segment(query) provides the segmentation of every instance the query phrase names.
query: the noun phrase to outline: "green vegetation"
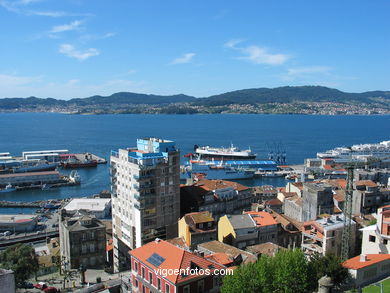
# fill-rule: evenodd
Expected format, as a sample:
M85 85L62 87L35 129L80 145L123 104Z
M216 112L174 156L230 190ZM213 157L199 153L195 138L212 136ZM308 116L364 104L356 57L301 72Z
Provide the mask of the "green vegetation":
M115 93L109 96L96 96L66 100L59 100L50 98L42 99L34 97L24 98L10 98L0 99L0 111L11 112L19 111L50 112L63 112L81 114L136 114L140 113L153 114L185 114L208 113L213 114L224 113L307 114L359 114L390 113L390 91L380 91L360 93L348 93L326 87L316 86L299 86L291 87L246 89L225 93L204 98L197 98L183 94L166 96L141 94L126 92Z
M34 272L38 271L39 268L38 261L35 255L34 249L30 245L22 244L17 244L9 247L0 253L0 267L11 270L14 272L16 284L20 284L27 280L32 276Z
M364 288L363 289L363 293L380 293L380 287L375 285L371 285ZM390 292L390 279L386 279L388 280L383 281L383 292Z
M318 279L325 275L330 276L335 284L339 285L348 279L348 271L341 266L341 261L337 258L333 256L317 256L307 259L300 249L280 251L273 257L263 256L254 264L242 265L235 270L233 275L224 277L221 293L245 292L262 293L281 292L285 293L306 292L312 292L317 289Z

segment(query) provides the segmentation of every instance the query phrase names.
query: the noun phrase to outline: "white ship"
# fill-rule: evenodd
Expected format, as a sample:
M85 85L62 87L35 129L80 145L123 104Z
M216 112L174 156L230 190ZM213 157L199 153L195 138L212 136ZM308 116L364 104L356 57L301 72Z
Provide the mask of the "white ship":
M238 148L231 144L231 146L226 148L224 147L219 148L215 147L205 146L199 146L195 145L194 150L195 154L199 156L199 158L204 159L227 160L252 160L256 158L256 154L254 154L250 148L246 150L242 150Z
M320 153L317 153L317 158L323 159L323 158L346 159L358 159L368 157L377 159L381 159L390 158L390 141L385 141L375 144L363 144L353 145L350 147L340 147Z

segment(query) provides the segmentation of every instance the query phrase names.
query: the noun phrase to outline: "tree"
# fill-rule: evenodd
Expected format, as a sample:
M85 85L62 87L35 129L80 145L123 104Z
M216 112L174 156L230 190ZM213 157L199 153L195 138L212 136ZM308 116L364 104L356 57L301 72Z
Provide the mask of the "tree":
M310 269L309 263L301 250L291 250L279 251L274 257L262 256L256 264L249 264L240 266L235 270L233 275L226 276L223 281L223 285L221 289L222 293L245 292L267 293L278 292L288 293L303 292L311 292L316 288L310 280L316 277Z
M333 254L328 254L325 256L318 254L313 254L310 259L310 264L311 270L315 272L317 280L326 275L332 279L333 283L337 286L341 285L348 280L349 276L348 270L342 266L342 260L338 257Z
M6 269L10 269L14 272L16 284L20 284L27 280L34 272L38 271L39 267L38 261L36 257L34 249L29 245L19 243L15 245L9 247L5 250L0 253L0 266Z

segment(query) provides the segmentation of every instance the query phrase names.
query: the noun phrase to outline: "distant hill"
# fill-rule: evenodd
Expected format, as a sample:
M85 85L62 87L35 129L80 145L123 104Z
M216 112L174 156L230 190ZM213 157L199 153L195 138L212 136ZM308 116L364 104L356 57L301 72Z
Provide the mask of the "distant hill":
M238 90L208 97L198 98L182 94L165 96L161 95L143 94L127 92L120 92L107 96L96 96L66 100L61 100L50 98L43 99L35 97L21 98L6 98L0 99L0 111L12 112L17 111L38 111L43 112L47 111L79 113L178 113L219 113L235 111L240 113L310 113L309 106L297 106L297 103L317 102L322 103L329 102L356 106L363 102L366 106L366 112L371 112L369 105L373 105L374 109L373 113L382 113L382 107L390 113L390 91L374 91L359 93L349 93L327 87L317 86L286 86L275 88L259 88ZM274 103L293 106L288 108L271 109ZM315 113L322 113L321 109L317 109ZM239 111L233 110L241 107ZM332 108L326 111L332 112ZM344 112L350 112L346 108Z
M381 98L386 99L390 101L390 91L376 91L360 93L348 93L335 89L319 86L301 86L297 87L285 86L287 87L269 88L262 88L238 90L208 97L198 101L199 104L213 105L240 104L251 104L280 103L303 102L365 102L370 103L372 99Z

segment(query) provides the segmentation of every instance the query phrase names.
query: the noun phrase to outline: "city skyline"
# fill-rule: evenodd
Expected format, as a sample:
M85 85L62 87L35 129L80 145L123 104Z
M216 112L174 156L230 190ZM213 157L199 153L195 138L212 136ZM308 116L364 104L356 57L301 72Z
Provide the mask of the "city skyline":
M3 28L8 27L0 37L2 44L0 62L0 85L2 92L0 98L37 96L67 99L110 94L121 91L168 95L182 93L198 97L203 97L234 90L248 88L309 85L322 85L350 92L360 92L374 90L388 90L390 61L388 54L389 42L385 32L390 23L386 16L390 3L378 0L375 4L352 1L315 3L309 1L268 3L264 1L249 1L244 4L231 1L184 3L177 1L163 2L120 1L114 5L105 1L95 1L93 6L82 0L63 1L59 3L47 0L20 0L16 1L0 0L0 22Z

